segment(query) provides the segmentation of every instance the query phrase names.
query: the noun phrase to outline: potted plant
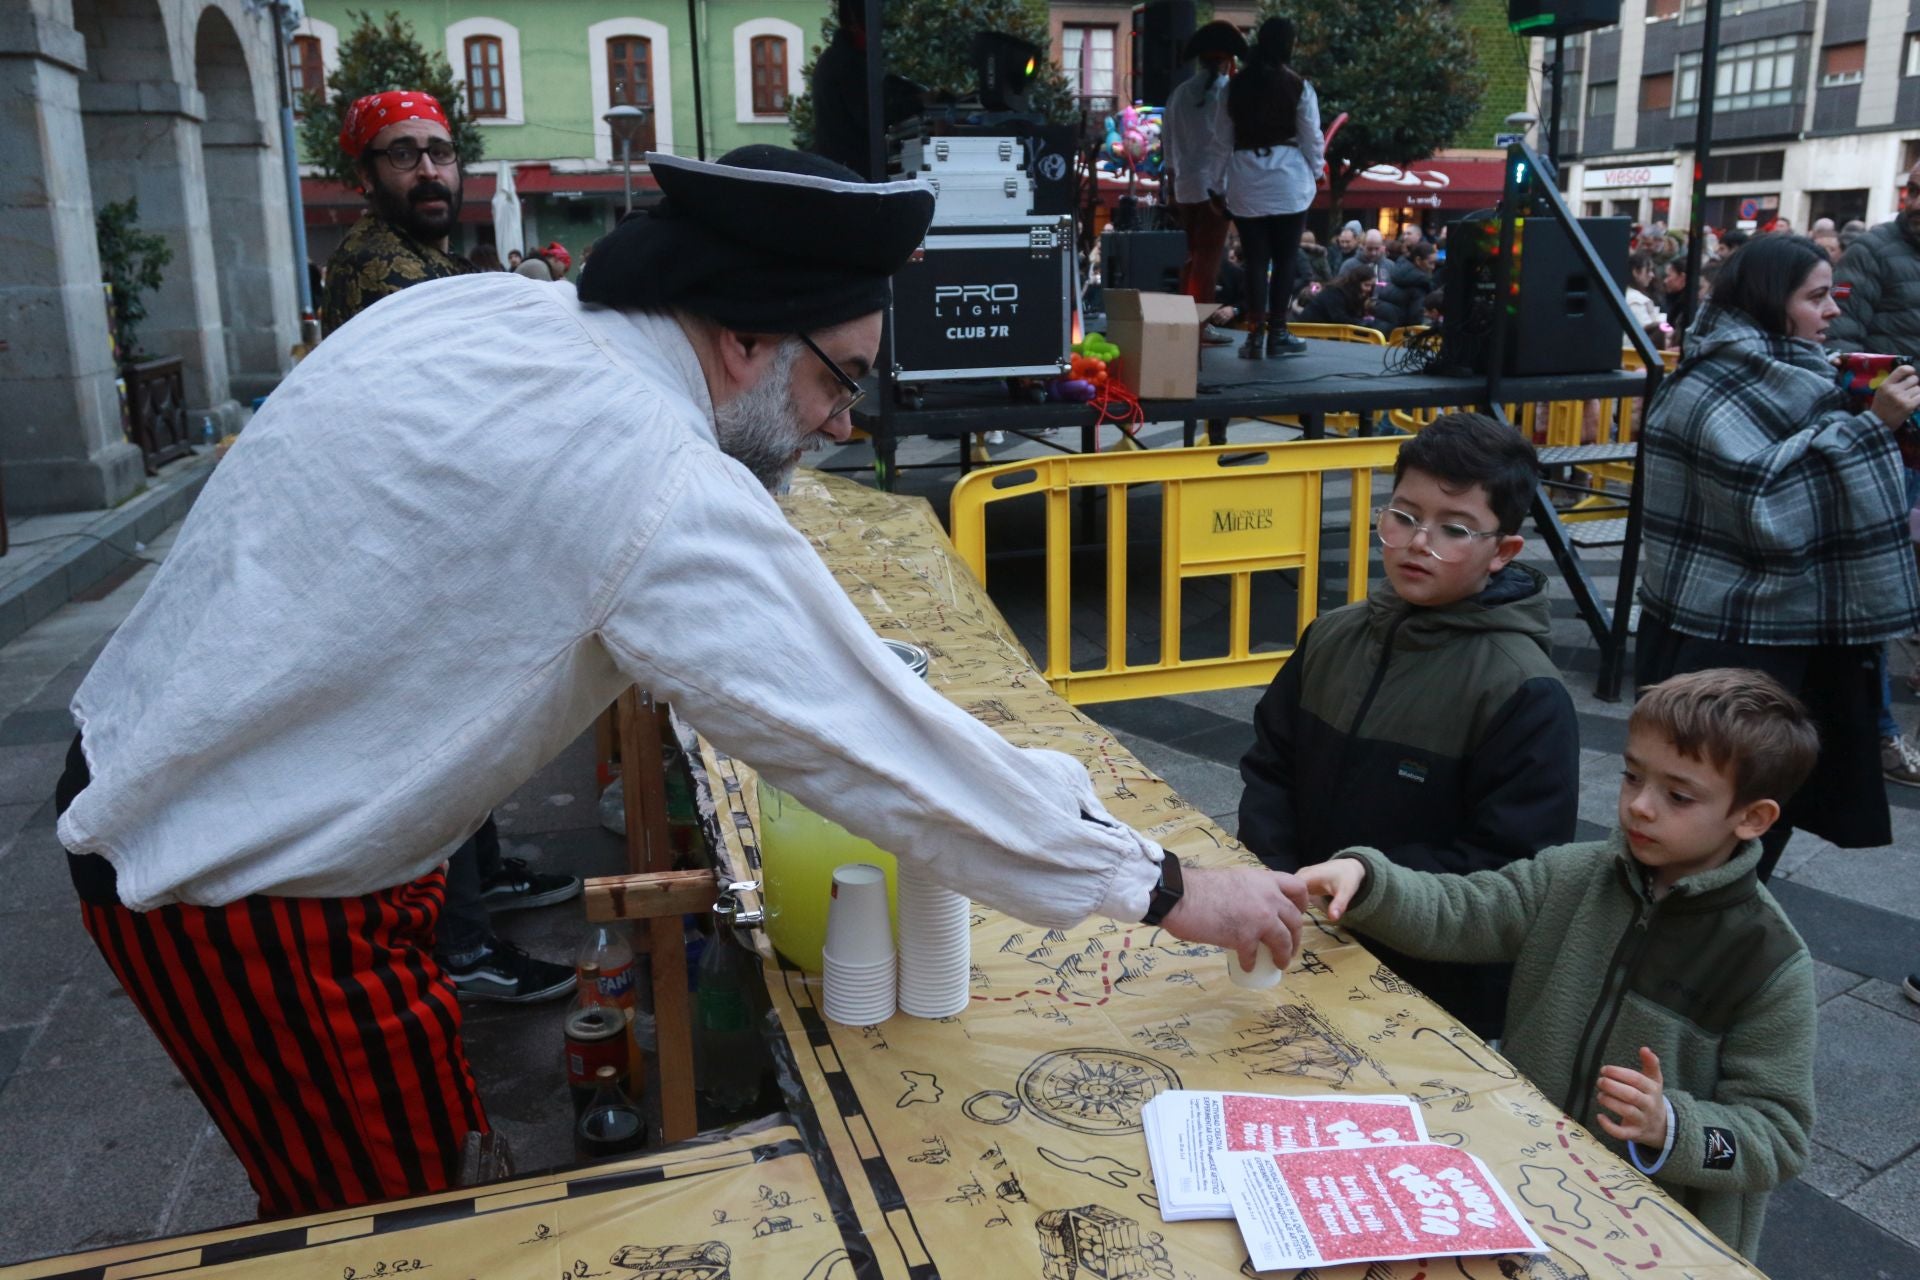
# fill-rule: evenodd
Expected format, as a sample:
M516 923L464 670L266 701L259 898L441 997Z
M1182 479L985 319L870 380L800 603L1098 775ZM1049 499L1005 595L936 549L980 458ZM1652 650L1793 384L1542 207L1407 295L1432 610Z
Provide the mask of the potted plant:
M103 280L107 286L110 330L119 374L123 408L123 425L130 440L141 447L149 476L163 463L191 453L185 404L182 360L178 357L155 357L140 350L137 328L147 316L145 299L162 285L163 271L174 255L163 237L140 230L137 198L102 206L96 217L96 233Z

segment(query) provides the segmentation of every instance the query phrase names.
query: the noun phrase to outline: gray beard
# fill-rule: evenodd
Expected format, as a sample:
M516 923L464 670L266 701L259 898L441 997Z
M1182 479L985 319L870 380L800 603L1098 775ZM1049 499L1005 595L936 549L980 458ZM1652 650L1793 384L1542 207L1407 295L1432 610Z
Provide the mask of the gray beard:
M785 490L796 464L795 451L803 447L817 447L814 439L805 435L791 392L792 375L802 347L796 338L783 340L767 373L753 386L713 412L717 440L721 450L747 468L771 493Z

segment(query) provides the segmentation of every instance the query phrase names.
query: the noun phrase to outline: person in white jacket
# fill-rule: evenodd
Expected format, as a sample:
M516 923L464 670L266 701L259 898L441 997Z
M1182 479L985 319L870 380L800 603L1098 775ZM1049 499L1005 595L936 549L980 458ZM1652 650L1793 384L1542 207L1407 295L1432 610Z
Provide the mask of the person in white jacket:
M574 287L497 272L423 283L380 301L333 333L276 391L207 484L160 573L73 698L78 735L57 798L59 828L89 934L246 1167L266 1215L309 1212L450 1186L468 1134L488 1130L461 1043L459 1006L431 951L444 859L498 802L570 742L629 684L642 684L770 781L944 885L1037 924L1063 927L1096 913L1234 949L1250 969L1262 944L1284 965L1297 942L1304 893L1297 879L1251 868L1190 870L1104 811L1077 760L1014 746L912 677L884 646L771 496L811 444L848 438L859 381L875 361L889 279L925 237L933 196L922 182L867 184L831 160L751 146L709 163L649 155L665 201L603 239Z
M1188 253L1182 279L1183 291L1197 302L1211 305L1217 301L1218 280L1230 220L1225 206L1226 166L1232 148L1230 132L1219 118L1235 59L1247 53L1246 39L1234 25L1223 20L1208 23L1196 31L1186 47L1185 56L1198 62L1195 73L1174 87L1165 109L1162 134L1170 173L1176 219L1187 237ZM1208 345L1223 345L1232 339L1205 326L1201 341Z

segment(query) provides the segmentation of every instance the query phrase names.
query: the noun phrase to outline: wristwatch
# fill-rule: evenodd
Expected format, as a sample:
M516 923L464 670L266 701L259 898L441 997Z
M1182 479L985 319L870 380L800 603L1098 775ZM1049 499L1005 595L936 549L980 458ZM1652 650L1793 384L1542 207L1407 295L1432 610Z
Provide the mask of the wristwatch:
M1151 893L1148 910L1140 923L1150 926L1159 926L1181 900L1184 893L1184 884L1182 866L1176 854L1163 850L1159 880Z

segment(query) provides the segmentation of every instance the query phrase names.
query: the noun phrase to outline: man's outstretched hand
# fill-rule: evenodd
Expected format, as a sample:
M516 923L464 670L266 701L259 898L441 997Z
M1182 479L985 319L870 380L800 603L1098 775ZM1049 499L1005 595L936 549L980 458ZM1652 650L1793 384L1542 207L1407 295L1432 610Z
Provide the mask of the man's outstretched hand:
M1162 924L1176 938L1223 947L1237 954L1242 970L1251 970L1258 961L1258 946L1265 944L1278 968L1287 969L1299 945L1307 896L1305 884L1293 874L1253 868L1193 868L1184 870L1184 896Z

